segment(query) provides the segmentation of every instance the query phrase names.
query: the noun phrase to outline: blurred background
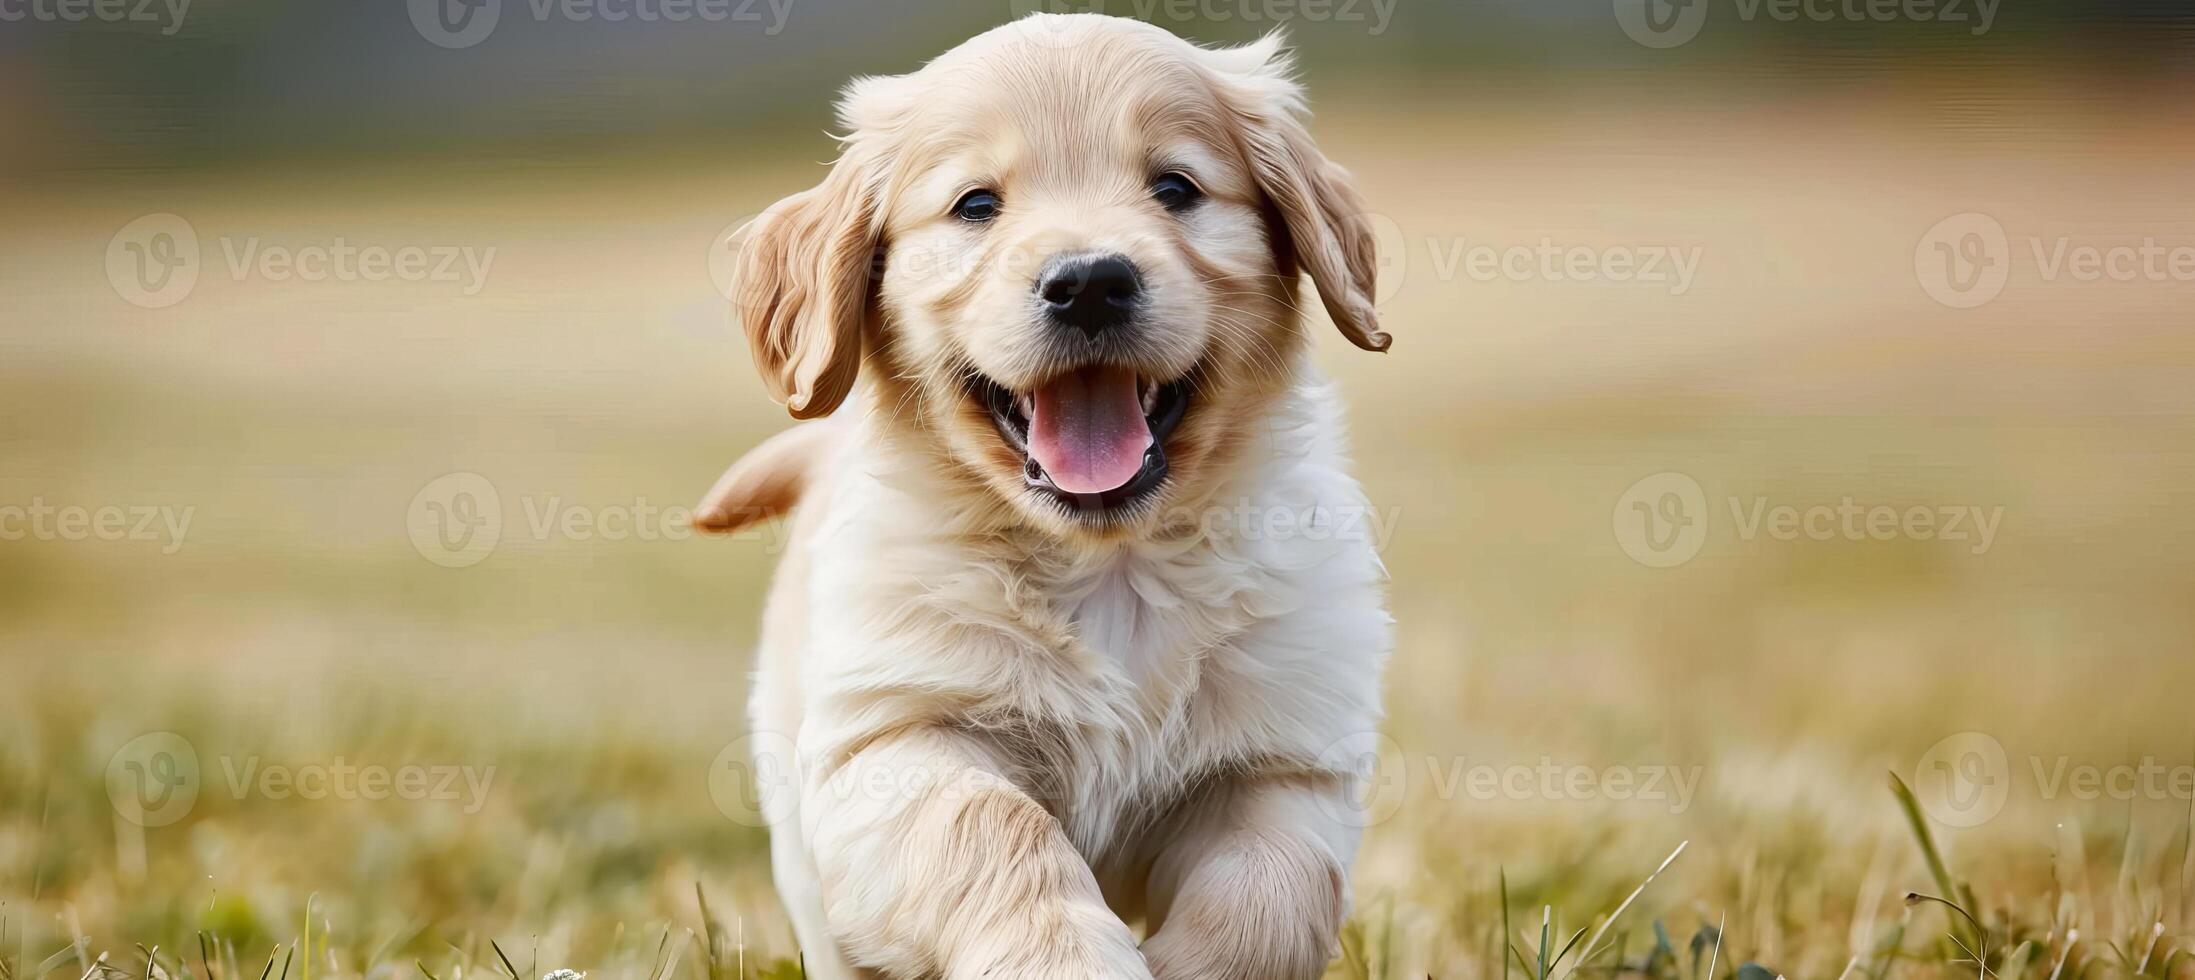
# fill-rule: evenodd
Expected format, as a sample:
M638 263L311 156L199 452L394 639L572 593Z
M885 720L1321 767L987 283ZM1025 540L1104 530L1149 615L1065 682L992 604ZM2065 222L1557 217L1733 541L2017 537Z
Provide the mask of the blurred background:
M934 0L918 4L815 0L0 0L0 978L250 972L285 948L307 976L454 976L573 968L618 977L797 975L739 765L747 669L776 532L698 540L682 517L725 464L788 420L763 395L724 297L725 239L749 215L820 178L835 90L851 75L904 72L971 35L1036 8L1134 15L1203 42L1240 42L1285 27L1298 47L1322 145L1359 176L1381 227L1387 357L1360 354L1319 324L1317 359L1350 401L1361 473L1380 509L1401 645L1389 669L1390 735L1341 976L1491 976L1534 956L1543 906L1562 935L1603 921L1681 843L1686 849L1609 928L1592 969L1726 974L1749 962L1795 977L1970 972L1944 909L1903 903L1907 890L1954 897L1986 926L1993 972L2187 976L2195 926L2195 224L2195 12L2182 3L2009 0Z

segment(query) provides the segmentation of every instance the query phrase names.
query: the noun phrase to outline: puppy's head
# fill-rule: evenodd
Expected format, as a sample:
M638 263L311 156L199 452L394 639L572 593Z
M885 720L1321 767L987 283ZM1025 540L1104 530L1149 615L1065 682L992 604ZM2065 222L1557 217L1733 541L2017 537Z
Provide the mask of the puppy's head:
M742 252L739 299L759 370L796 418L826 415L843 401L866 365L883 423L918 441L970 487L1058 534L1117 534L1212 483L1292 376L1303 341L1297 282L1308 272L1330 317L1360 348L1387 348L1373 312L1374 239L1347 177L1315 148L1302 124L1302 100L1277 37L1236 49L1204 50L1138 21L1090 15L1038 15L983 34L910 75L859 79L841 102L844 153L821 185L782 201L756 223Z

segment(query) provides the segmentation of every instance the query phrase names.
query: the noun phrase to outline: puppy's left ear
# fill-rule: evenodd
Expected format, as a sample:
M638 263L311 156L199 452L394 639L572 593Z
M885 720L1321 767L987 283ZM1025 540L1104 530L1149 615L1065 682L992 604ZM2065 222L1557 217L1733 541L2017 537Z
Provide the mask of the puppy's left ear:
M754 221L739 257L735 300L749 338L756 366L770 392L797 419L827 416L839 406L853 387L862 357L865 325L870 311L879 241L873 155L867 146L850 145L820 185L783 199Z
M1286 241L1276 242L1286 272L1308 271L1332 320L1354 344L1369 351L1386 351L1392 337L1380 329L1374 305L1377 261L1376 240L1365 205L1347 172L1326 158L1314 143L1303 121L1308 112L1282 35L1277 32L1243 47L1206 51L1222 97L1236 116L1239 134L1256 181L1278 217Z

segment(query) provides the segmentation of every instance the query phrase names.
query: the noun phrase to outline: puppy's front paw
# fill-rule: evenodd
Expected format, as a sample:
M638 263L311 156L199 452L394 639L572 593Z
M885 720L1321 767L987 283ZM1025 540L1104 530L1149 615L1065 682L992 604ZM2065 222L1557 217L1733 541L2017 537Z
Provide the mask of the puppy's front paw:
M1017 934L988 935L975 955L964 958L965 965L950 972L953 977L981 978L985 980L1154 980L1128 928L1108 912L1092 921L1069 926L1027 930Z
M1338 948L1339 927L1347 905L1345 871L1331 855L1285 836L1251 836L1207 857L1161 928L1142 947L1156 980L1317 980Z
M1161 932L1143 946L1145 958L1154 980L1313 980L1322 975L1329 955L1318 936L1271 937L1275 944L1265 949L1249 949L1229 942L1233 937L1194 936L1187 930Z

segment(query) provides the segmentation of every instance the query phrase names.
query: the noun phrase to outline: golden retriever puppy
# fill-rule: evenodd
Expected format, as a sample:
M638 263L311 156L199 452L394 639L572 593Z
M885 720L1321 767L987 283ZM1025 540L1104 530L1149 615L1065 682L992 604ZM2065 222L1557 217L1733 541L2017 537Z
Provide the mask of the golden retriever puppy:
M1090 15L1037 15L980 35L910 75L858 79L842 101L843 154L818 186L785 199L751 227L741 254L737 298L760 374L796 418L811 419L737 463L702 508L701 525L722 531L789 510L794 524L769 602L750 715L777 880L813 977L1312 979L1336 951L1380 708L1380 670L1391 644L1382 566L1361 520L1368 505L1347 469L1337 397L1310 369L1301 279L1308 273L1329 319L1360 348L1386 349L1373 309L1374 240L1350 181L1307 137L1302 95L1278 40L1207 50L1137 21Z

